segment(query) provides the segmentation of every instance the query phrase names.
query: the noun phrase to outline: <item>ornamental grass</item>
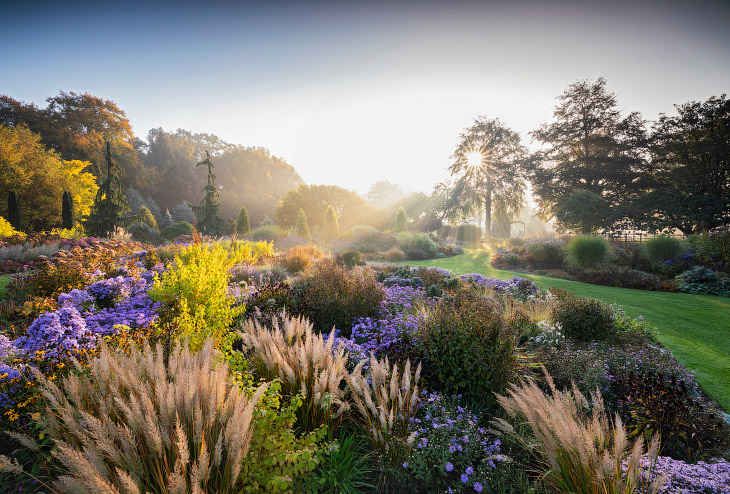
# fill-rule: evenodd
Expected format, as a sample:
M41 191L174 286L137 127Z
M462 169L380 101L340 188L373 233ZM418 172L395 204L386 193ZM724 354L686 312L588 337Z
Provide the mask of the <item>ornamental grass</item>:
M412 420L417 411L419 400L418 382L421 374L420 362L413 377L409 359L400 373L397 363L391 366L388 359L379 360L372 356L369 361L364 360L359 363L351 375L347 376L348 385L352 393L352 397L363 423L364 428L369 436L373 447L386 466L397 468L407 457L415 436L408 431ZM363 367L368 362L368 373L363 374Z
M68 376L60 386L42 378L43 391L49 403L49 411L39 421L46 435L55 439L57 452L56 457L68 472L56 481L54 487L62 493L146 493L185 494L210 492L223 493L240 492L247 481L240 472L252 435L251 424L254 408L267 387L261 385L251 397L228 378L228 368L220 360L209 339L198 353L177 347L172 351L166 365L161 346L134 348L127 354L103 347L98 358L92 361L87 374ZM0 456L2 468L20 470L18 463ZM23 444L33 450L39 447L31 437L25 437Z
M327 338L313 331L313 325L304 317L285 317L281 324L275 318L271 329L251 319L247 320L239 333L245 348L252 353L258 374L267 379L279 378L282 382L282 393L295 395L301 393L305 394L304 403L299 413L300 424L305 430L312 431L324 424L332 430L339 425L350 405L346 399L343 385L347 374L346 365L348 357L342 345L337 349L333 349L335 341L334 328Z
M644 442L640 438L631 445L619 415L613 421L607 416L600 393L592 394L590 403L574 384L571 390L558 391L550 376L545 372L550 394L545 394L534 381L524 381L519 384L512 384L506 396L498 396L498 402L511 417L527 423L536 441L535 451L542 466L542 476L544 481L558 492L570 492L578 494L652 494L658 492L663 483L663 477L649 482L646 475L642 475L642 455L644 451ZM648 450L647 457L652 467L658 455L659 438L654 436ZM511 424L502 419L497 419L492 423L503 432L513 435L515 430Z

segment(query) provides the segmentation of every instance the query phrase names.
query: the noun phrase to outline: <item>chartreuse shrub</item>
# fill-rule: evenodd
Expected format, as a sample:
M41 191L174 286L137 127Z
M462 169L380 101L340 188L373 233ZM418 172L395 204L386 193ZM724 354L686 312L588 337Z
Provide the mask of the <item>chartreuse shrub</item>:
M21 232L16 230L9 221L4 218L5 217L0 216L0 237L7 237L19 235L20 236L25 237L25 234Z
M557 390L550 377L546 372L550 394L545 394L534 381L526 381L519 384L512 384L506 396L498 396L499 403L509 416L519 422L529 424L533 436L524 440L525 448L536 454L539 461L543 481L556 492L589 494L658 493L663 480L649 481L650 473L642 476L642 456L645 452L643 438L630 443L620 418L610 419L605 410L600 394L593 394L590 401L576 389L563 391ZM659 440L654 438L649 447L646 461L651 471L658 455ZM515 437L515 428L504 419L497 419L492 423L504 433Z
M147 344L141 349L133 347L129 353L102 348L99 357L91 361L87 373L67 377L58 385L47 379L40 380L50 410L39 419L43 434L56 440L56 457L66 471L54 484L56 492L71 493L85 492L168 493L213 492L220 493L240 492L251 482L251 473L242 468L252 440L255 407L266 390L266 384L249 394L230 379L227 367L213 348L213 342L209 339L197 353L177 345L166 360L160 345L154 350ZM0 456L4 468L22 469L18 462ZM35 439L25 435L23 442L27 447L39 449Z
M235 334L229 330L233 322L245 309L243 305L234 306L235 300L227 291L229 271L234 265L242 263L252 263L261 255L271 251L270 245L265 243L238 242L235 247L228 251L221 245L208 245L195 244L182 248L175 258L172 266L157 278L149 294L155 300L165 305L160 315L161 332L169 339L176 337L184 338L193 349L200 348L205 338L213 338L221 348L228 348Z
M571 239L566 248L568 259L570 263L582 268L592 268L601 265L607 261L610 253L610 248L608 242L605 238L596 236L578 236Z
M580 341L599 340L606 340L617 332L615 321L615 313L611 307L596 300L583 298L569 298L560 302L553 311L553 321L561 325L564 336Z
M268 328L250 319L242 326L240 334L244 348L251 354L258 375L268 379L277 378L281 380L283 390L285 394L305 393L302 408L298 411L299 425L312 432L322 426L329 426L331 430L338 427L350 405L344 394L344 383L347 372L345 366L347 358L342 347L333 352L334 336L334 329L326 339L320 334L314 333L312 325L305 319L301 318L284 318L281 328L277 319L273 321L273 329Z
M456 395L461 394L487 407L495 406L494 392L504 392L515 368L516 362L513 338L508 333L501 315L487 300L458 295L456 301L442 298L434 308L427 310L425 323L417 327L415 342L418 354L422 356L423 372L430 388L440 390L447 394Z

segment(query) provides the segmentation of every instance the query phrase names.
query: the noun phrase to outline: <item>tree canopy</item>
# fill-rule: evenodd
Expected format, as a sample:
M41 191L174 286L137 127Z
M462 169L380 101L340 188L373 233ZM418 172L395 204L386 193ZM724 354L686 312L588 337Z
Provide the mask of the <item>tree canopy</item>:
M69 191L73 197L76 217L82 217L88 215L97 190L96 180L92 174L84 171L90 163L77 160L64 160L55 152L46 148L43 144L40 136L23 125L12 127L0 125L0 196L7 197L9 190L16 190L23 206L23 214L25 227L35 230L49 229L61 225L62 201L64 190ZM2 214L8 214L4 209Z

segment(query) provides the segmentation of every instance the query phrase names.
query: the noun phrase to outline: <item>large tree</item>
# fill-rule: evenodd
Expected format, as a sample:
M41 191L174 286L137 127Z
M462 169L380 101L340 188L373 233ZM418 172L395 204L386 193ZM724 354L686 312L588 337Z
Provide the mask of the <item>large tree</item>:
M88 168L89 163L76 160L64 160L55 152L46 148L42 143L39 135L30 131L24 124L16 128L0 125L0 195L3 199L0 204L6 204L5 199L11 189L16 191L22 203L25 226L32 230L49 229L60 225L63 193L65 189L71 193L75 206L76 217L80 218L89 214L97 189L96 181L93 175L82 170ZM4 207L0 213L7 214Z
M534 195L544 218L554 217L562 204L577 190L586 190L606 200L611 209L607 224L616 223L625 215L624 208L638 198L643 188L642 179L648 169L647 140L644 122L636 111L622 117L614 94L607 90L605 79L600 78L595 81L579 81L570 85L558 99L558 104L553 111L554 122L544 124L531 133L533 139L542 145L542 149L531 157L530 168Z
M120 181L124 187L134 187L147 192L154 179L154 173L140 161L134 145L135 141L129 121L124 112L114 102L85 93L61 92L58 96L46 98L47 106L43 108L21 102L7 96L0 96L0 124L17 127L22 124L27 125L32 131L40 134L43 144L55 151L65 160L77 160L90 162L89 170L101 181L105 168L105 143L109 143L120 169Z
M111 145L107 142L106 159L106 177L99 187L92 210L85 225L86 231L93 236L106 237L115 232L117 227L126 227L135 222L137 217L129 216L130 208L122 191L119 177L120 169L112 159Z
M730 102L724 94L719 97L712 97L704 102L691 102L681 105L676 105L677 115L670 117L662 114L652 129L652 177L651 190L641 201L641 210L645 213L644 223L649 230L665 230L678 229L687 234L698 233L730 222Z
M492 219L495 209L508 218L519 213L523 203L525 185L522 165L526 155L526 149L522 146L519 134L506 127L499 119L491 119L481 116L476 118L473 125L460 134L458 144L452 157L454 161L449 168L453 181L450 191L449 205L454 212L451 216L467 216L471 213L484 211L486 239L492 239L491 228Z

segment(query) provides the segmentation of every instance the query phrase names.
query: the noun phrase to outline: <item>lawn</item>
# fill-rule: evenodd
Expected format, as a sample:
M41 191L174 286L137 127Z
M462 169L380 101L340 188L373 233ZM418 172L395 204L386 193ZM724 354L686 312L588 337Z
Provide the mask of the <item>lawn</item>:
M8 290L8 286L9 284L12 280L12 276L10 275L3 275L1 276L0 277L0 299L4 298L6 295Z
M656 327L658 340L664 345L689 369L696 371L697 380L713 399L726 410L730 412L730 298L678 293L655 292L609 287L494 269L489 264L490 252L483 250L467 250L465 254L449 258L424 261L410 261L406 263L412 266L436 266L446 268L457 274L476 272L492 277L509 278L515 274L533 280L541 290L556 287L572 291L580 295L623 306L628 314L635 317L642 315L648 323Z

